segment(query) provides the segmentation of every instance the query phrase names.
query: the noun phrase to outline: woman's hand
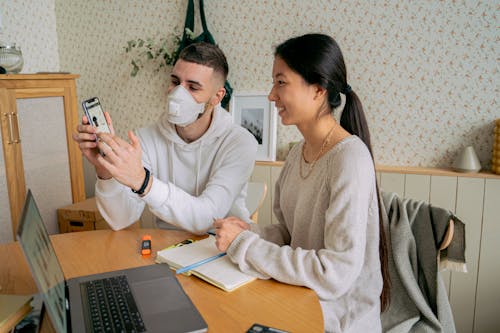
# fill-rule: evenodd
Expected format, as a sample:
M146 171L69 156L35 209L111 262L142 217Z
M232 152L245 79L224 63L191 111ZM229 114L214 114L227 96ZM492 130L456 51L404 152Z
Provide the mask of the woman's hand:
M216 246L220 251L225 252L234 239L244 230L249 230L250 228L249 224L235 217L229 217L225 219L216 219L213 226L215 227L216 235Z

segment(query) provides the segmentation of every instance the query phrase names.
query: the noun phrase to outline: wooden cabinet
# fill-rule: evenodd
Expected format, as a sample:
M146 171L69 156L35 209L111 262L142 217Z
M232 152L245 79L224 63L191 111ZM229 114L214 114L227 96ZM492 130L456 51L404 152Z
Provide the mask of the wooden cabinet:
M442 278L446 286L458 333L497 332L500 325L500 318L497 314L500 304L500 262L498 258L500 247L498 240L500 233L500 176L485 172L470 174L458 173L443 169L436 169L377 166L377 179L382 190L396 193L401 197L425 201L433 205L452 210L466 225L466 253L467 273L442 271ZM251 180L266 182L269 190L265 205L259 210L259 224L277 223L271 209L274 195L274 186L283 164L282 162L257 162Z
M58 233L56 208L85 199L82 158L81 152L71 138L79 121L77 103L75 79L80 76L65 74L19 74L17 75L0 75L0 110L3 153L0 158L0 242L10 241L14 239L25 198L27 188L31 188L48 229L49 233Z

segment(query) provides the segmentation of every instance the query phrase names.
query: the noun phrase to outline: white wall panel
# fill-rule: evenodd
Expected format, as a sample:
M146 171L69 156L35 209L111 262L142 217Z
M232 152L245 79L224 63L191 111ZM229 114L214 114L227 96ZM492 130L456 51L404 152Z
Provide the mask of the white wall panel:
M426 175L407 174L405 178L405 198L411 198L416 200L423 201L428 203L430 196L430 176Z
M398 194L402 198L404 197L405 175L396 173L385 173L383 172L379 175L381 176L380 181L380 186L382 191L389 192L394 192Z
M268 187L268 193L265 198L263 203L259 210L258 217L258 223L262 225L267 225L271 223L271 202L272 192L269 191L272 186L271 177L270 166L262 166L256 165L250 179L253 182L261 182L265 183Z
M481 242L477 290L475 319L474 324L476 333L491 332L498 332L500 327L500 254L498 250L499 246L500 230L500 180L492 179L487 179L485 183L485 189L483 215L482 237Z
M483 214L483 208L484 188L485 180L478 178L458 178L457 191L456 214L466 225L466 260L468 273L455 272L451 272L450 299L456 326L458 333L469 333L473 332L473 326L478 265L481 239L481 225Z

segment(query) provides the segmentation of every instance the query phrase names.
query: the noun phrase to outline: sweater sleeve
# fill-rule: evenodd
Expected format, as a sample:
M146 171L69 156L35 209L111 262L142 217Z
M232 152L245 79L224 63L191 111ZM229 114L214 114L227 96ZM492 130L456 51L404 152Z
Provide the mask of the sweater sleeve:
M202 234L212 227L214 218L226 217L230 211L236 198L240 195L250 176L253 169L257 147L255 139L246 135L242 135L228 139L233 140L230 145L222 146L214 163L213 170L203 191L199 196L192 195L170 182L163 182L155 178L150 191L143 199L149 206L153 214L166 221L196 234ZM249 222L249 216L242 216L243 211L248 215L248 211L245 209L231 214Z
M139 219L145 206L145 204L138 195L133 193L129 188L121 184L113 178L108 180L97 179L95 187L95 195L98 208L105 221L106 221L113 230L119 230L125 228L134 223Z
M248 231L241 232L230 246L227 252L232 261L238 264L242 271L263 278L272 278L289 284L305 286L314 290L321 300L330 300L338 298L347 293L360 274L365 259L366 233L370 208L373 204L374 197L375 177L370 155L361 154L361 159L356 152L345 159L335 160L335 165L330 165L328 169L333 170L327 180L330 190L328 206L324 214L324 248L318 249L305 249L300 247L280 246L261 238L258 234ZM320 223L318 220L309 223Z
M234 202L240 195L252 172L257 149L256 141L251 134L241 130L235 131L228 135L219 150L213 162L212 171L203 192L198 196L191 195L171 182L161 180L154 175L147 149L143 145L143 164L152 171L152 185L149 192L145 196L141 197L134 193L130 189L114 180L98 180L96 184L96 196L99 209L103 217L114 230L122 229L135 222L141 215L145 205L159 218L183 229L198 234L202 234L212 227L214 218L226 217L228 213L235 215L244 220L249 220L249 216L242 216L246 208L230 212ZM207 161L200 161L200 163L210 163Z

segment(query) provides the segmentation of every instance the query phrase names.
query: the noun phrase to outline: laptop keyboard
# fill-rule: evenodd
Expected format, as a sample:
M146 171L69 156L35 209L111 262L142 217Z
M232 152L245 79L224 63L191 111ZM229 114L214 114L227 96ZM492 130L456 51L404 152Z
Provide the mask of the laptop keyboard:
M127 279L125 275L118 276L85 282L80 285L84 301L84 306L87 313L88 323L91 332L116 332L120 333L139 332L145 332L146 329L130 289Z

